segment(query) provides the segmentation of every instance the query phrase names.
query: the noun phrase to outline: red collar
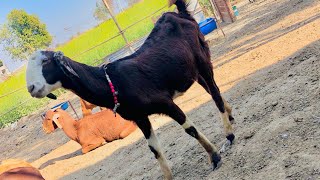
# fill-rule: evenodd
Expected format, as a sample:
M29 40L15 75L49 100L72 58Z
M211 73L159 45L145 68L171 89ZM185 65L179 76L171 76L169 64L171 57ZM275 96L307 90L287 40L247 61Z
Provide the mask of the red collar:
M120 104L118 101L117 94L118 96L118 91L115 91L113 84L109 76L106 71L107 67L105 65L104 69L105 71L105 75L108 82L110 88L113 95L114 101L115 107L114 105L113 111L116 117L116 112L117 108L121 105Z

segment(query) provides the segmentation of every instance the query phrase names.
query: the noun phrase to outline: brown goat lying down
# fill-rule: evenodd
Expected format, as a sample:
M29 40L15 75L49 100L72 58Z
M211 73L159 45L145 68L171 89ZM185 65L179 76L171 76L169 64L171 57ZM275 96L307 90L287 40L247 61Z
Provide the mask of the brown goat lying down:
M45 118L43 121L43 128L46 133L51 133L57 128L61 128L69 138L79 143L82 147L82 152L86 153L96 148L102 146L106 142L110 142L119 139L125 138L134 131L137 127L135 123L124 119L118 115L115 117L113 112L109 110L103 110L100 112L85 117L77 121L71 117L68 113L63 110L59 108L53 111L51 110L47 111Z
M34 168L33 166L26 162L22 160L16 159L3 160L0 166L0 180L44 180L38 169Z

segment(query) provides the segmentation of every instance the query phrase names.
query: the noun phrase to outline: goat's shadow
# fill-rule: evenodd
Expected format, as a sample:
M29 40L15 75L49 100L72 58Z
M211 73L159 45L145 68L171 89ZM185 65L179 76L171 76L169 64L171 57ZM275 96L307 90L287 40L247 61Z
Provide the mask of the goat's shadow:
M63 160L78 156L78 155L82 155L82 153L81 149L79 149L71 153L55 158L51 159L47 161L41 165L40 165L39 169L41 170L48 166L53 164L57 161Z

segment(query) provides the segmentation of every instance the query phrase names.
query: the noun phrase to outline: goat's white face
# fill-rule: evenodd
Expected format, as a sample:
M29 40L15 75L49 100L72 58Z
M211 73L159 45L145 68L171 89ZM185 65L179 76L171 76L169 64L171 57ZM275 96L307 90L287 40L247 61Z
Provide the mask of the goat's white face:
M44 66L55 62L52 62L52 55L44 53L46 52L44 51L36 51L30 58L28 62L26 73L26 78L27 86L28 90L32 97L41 98L45 97L47 95L51 92L58 88L62 87L61 83L62 82L58 81L52 83L48 83L45 77L45 76L49 76L47 74L44 75L43 70Z

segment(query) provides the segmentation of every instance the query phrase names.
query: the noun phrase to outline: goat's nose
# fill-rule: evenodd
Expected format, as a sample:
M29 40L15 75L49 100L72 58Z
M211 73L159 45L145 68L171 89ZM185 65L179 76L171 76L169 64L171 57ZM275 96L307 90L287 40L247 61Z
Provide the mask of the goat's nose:
M27 87L29 93L30 93L34 90L35 86L33 85L31 85Z

